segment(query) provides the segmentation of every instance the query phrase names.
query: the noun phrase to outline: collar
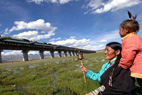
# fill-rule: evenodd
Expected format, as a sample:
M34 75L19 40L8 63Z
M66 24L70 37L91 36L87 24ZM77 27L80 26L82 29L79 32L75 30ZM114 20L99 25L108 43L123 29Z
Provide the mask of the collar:
M116 57L110 60L110 62L112 62L116 60L118 58Z
M112 62L115 61L116 61L117 57L114 58L109 61L110 65L112 65Z
M131 32L133 33L130 33L120 39L123 41L125 39L130 37L136 34L136 32Z

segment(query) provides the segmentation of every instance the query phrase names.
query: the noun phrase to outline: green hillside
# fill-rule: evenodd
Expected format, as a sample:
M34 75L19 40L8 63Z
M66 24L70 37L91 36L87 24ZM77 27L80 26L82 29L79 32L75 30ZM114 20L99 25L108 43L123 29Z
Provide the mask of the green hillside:
M71 57L53 58L55 59L48 58L41 60L33 60L25 62L17 62L0 64L0 95L83 95L93 90L99 86L100 85L98 82L92 81L87 79L87 83L84 83L83 79L83 75L80 68L80 60L77 60L77 57L73 56L75 57ZM95 54L85 54L84 57L83 62L86 67L96 72L98 72L100 69L103 63L107 61L104 58L104 54L102 53L97 53Z

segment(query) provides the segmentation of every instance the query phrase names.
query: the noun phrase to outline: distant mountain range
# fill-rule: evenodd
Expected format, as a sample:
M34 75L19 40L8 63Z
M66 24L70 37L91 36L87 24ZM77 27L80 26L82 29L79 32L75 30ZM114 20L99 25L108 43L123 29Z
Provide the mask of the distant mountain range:
M23 55L19 54L15 55L2 55L2 62L6 62L17 61L23 61ZM36 59L40 59L40 58L39 54L28 54L28 56L29 60ZM49 58L50 56L50 54L44 54L44 58ZM58 53L54 53L55 58L57 55L58 57ZM63 52L62 55L63 57Z
M2 56L2 60L3 62L16 61L22 61L23 59L23 55L22 55L18 54L20 55L4 55ZM29 60L36 59L40 59L40 56L38 54L34 54L33 56L33 54L29 54L29 56L28 54ZM50 55L44 55L45 58L50 57Z

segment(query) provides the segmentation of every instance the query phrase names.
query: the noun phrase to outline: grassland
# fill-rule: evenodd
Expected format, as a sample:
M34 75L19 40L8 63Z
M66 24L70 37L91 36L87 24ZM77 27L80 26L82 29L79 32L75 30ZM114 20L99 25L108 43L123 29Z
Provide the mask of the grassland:
M83 79L83 75L80 68L80 60L75 60L78 59L74 56L70 57L54 58L55 59L48 58L41 60L33 60L25 62L16 62L0 64L0 95L83 95L93 90L99 86L100 84L97 82L87 79L87 83L84 83ZM85 66L95 72L99 71L101 67L106 61L104 58L104 54L102 53L98 53L94 54L84 54L84 57L83 62Z

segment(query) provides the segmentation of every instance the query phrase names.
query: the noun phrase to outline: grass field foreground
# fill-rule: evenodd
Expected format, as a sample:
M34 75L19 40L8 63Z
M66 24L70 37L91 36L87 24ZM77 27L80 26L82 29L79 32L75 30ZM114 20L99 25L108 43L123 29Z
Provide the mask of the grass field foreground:
M98 82L87 79L87 83L84 83L83 79L83 75L80 68L80 61L79 59L78 61L76 56L71 56L73 57L52 58L54 59L48 58L46 58L42 60L33 60L25 62L17 62L0 64L0 95L83 95L93 90L98 87L99 87L100 84ZM83 60L84 66L85 66L89 69L95 72L98 72L101 68L101 67L106 61L103 53L94 53L92 54L84 54L84 58Z

